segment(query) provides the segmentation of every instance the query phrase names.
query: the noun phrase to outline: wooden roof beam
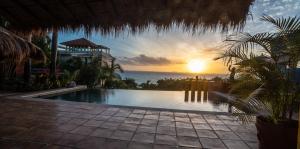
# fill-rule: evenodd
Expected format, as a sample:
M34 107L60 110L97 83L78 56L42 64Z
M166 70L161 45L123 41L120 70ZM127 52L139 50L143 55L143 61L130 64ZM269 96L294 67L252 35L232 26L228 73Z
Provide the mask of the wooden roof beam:
M83 4L87 9L90 14L91 15L96 18L97 17L96 14L90 5L87 1L88 0L83 0L81 1Z
M48 16L51 16L54 21L57 22L57 19L61 20L62 19L58 16L55 16L46 5L42 4L39 0L33 0L34 2L46 12L50 15Z
M30 10L27 6L23 4L18 0L10 0L20 9L21 9L31 16L33 17L35 22L40 22L41 20L37 15Z
M10 21L14 22L20 19L16 18L13 14L12 16L9 11L5 8L0 8L0 12L4 14L4 18L9 20ZM6 18L7 17L9 18Z
M113 9L112 9L115 16L117 17L121 16L120 15L116 7L116 5L114 1L115 0L108 0L110 4Z
M66 3L62 0L56 0L56 3L57 1L60 6L61 4L61 7L66 11L70 13L68 14L70 14L73 19L74 17L75 22L79 23L78 19L70 9Z

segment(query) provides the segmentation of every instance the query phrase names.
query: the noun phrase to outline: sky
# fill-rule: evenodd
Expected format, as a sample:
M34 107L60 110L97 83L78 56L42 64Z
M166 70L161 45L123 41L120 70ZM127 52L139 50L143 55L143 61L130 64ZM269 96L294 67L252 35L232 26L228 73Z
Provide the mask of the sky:
M186 32L180 27L173 27L167 31L157 32L153 27L149 27L146 31L133 35L125 31L117 36L109 35L101 35L98 33L93 33L87 38L90 40L98 44L105 45L111 49L111 55L117 58L118 63L126 70L143 71L170 72L192 72L192 69L187 64L196 61L201 63L201 68L199 73L212 74L227 74L227 68L221 60L218 61L212 60L216 57L224 50L221 47L223 39L234 31L230 31L226 33L208 31L205 33L197 34L193 34L190 32ZM274 29L268 24L264 23L259 20L262 15L267 15L275 17L285 17L298 15L300 18L300 0L256 0L250 11L251 15L250 14L247 20L243 32L248 32L252 34L260 32L272 31ZM59 32L59 43L70 40L85 37L83 30L76 33L70 32ZM199 63L192 64L197 65Z

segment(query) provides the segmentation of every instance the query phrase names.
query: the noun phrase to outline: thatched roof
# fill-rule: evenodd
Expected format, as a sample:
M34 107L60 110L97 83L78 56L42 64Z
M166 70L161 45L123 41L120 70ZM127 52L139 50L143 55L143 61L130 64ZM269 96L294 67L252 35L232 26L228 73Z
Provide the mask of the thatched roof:
M60 43L60 44L71 47L89 48L100 49L109 49L109 48L102 45L99 45L93 42L88 40L85 38L81 38L73 40L72 40Z
M18 36L1 27L0 28L0 62L7 60L12 60L17 63L18 63L22 62L28 58L32 58L36 62L43 62L47 59L43 51L38 47L30 42L29 42Z
M250 7L254 0L1 0L0 5L0 15L9 20L12 29L23 31L28 31L33 29L38 30L42 30L54 28L63 29L74 29L84 28L87 33L94 30L104 33L108 33L121 31L127 28L132 32L140 31L152 24L159 29L166 29L174 24L181 25L187 29L214 29L219 26L224 30L231 28L238 28L244 25Z

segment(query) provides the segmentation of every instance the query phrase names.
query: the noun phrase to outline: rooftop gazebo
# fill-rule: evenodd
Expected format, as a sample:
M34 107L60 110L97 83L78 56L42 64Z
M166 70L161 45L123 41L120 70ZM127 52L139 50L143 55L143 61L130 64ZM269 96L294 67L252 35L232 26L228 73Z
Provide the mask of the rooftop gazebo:
M58 47L65 50L59 50L59 56L62 61L65 61L71 58L76 57L81 59L87 63L91 62L93 58L97 57L100 58L101 62L102 63L106 62L104 63L110 64L113 58L110 54L110 48L106 47L107 46L100 45L88 40L85 38L81 38L77 39L60 43L62 46Z
M65 48L66 51L73 52L103 52L107 54L110 54L110 48L109 48L105 46L94 43L93 42L88 40L85 38L79 38L81 39L77 39L64 42L63 42L59 44L66 46L60 48Z

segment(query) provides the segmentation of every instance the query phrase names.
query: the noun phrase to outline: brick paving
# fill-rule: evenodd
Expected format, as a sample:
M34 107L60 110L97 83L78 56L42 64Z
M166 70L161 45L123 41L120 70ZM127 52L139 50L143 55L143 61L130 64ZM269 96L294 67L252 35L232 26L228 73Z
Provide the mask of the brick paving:
M95 149L161 149L178 148L182 149L197 148L217 148L240 149L253 149L258 148L257 142L256 131L254 124L243 125L233 116L214 114L175 112L164 110L155 110L128 108L123 108L101 105L72 102L54 102L34 101L10 99L0 99L0 148L64 149L78 148Z

